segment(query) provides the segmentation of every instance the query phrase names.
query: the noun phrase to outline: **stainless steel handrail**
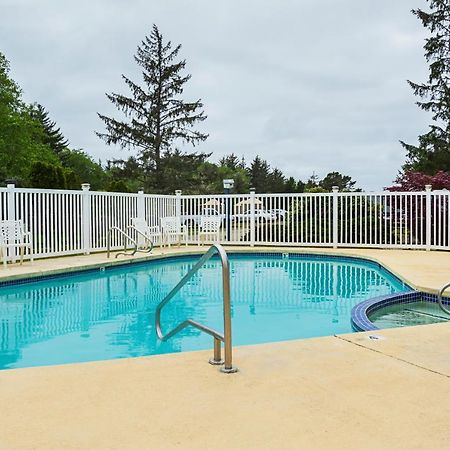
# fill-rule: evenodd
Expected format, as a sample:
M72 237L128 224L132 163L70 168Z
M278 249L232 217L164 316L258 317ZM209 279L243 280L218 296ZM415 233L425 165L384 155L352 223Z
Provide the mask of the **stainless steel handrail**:
M163 341L167 340L188 326L192 326L214 337L214 356L209 360L210 364L217 365L225 364L221 371L225 373L233 373L239 370L232 365L232 344L231 321L230 279L230 273L228 256L224 248L219 244L213 244L209 249L181 280L159 304L156 309L156 316L155 320L157 335ZM219 255L221 261L222 267L223 302L224 332L223 334L204 325L190 319L185 320L169 332L164 335L161 328L161 312L163 308L180 290L205 263L215 254ZM221 342L224 342L224 349L225 357L224 362L221 358Z
M150 245L146 250L139 250L139 246L137 251L140 252L145 253L149 253L153 250L154 246L154 244L152 240L144 233L139 230L139 229L132 225L131 225L127 227L127 229L131 229L135 231L138 235L142 236Z
M111 247L111 237L112 231L117 231L127 239L131 242L133 243L134 247L132 252L131 253L127 253L126 241L124 241L124 251L122 252L117 253L115 257L116 258L120 255L128 255L133 256L137 251L138 247L138 243L130 236L121 229L119 227L113 226L108 230L107 241L107 255L108 259L110 257Z
M446 289L447 290L450 286L450 281L449 283L443 286L440 290L438 294L438 303L440 307L446 314L450 315L450 310L444 306L443 301L443 295Z
M124 248L123 252L119 252L115 255L115 259L116 258L121 255L134 256L138 252L149 253L153 250L154 244L147 236L132 225L127 227L127 230L132 229L140 235L142 236L151 244L149 248L145 250L139 250L139 245L137 241L133 239L133 238L118 227L114 226L108 230L107 241L107 257L110 258L111 248L111 237L112 231L117 231L135 246L131 252L127 252L126 241L125 239L124 244Z

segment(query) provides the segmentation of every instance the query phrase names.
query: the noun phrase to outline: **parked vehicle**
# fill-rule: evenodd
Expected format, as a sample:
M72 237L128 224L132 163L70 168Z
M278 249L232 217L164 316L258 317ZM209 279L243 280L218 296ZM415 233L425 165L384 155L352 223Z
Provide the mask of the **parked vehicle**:
M255 220L259 222L263 221L263 222L276 220L276 215L268 211L261 209L257 208L259 209L255 209ZM249 221L251 218L251 214L250 210L249 210L244 213L240 214L234 214L232 217L233 220L238 221Z
M222 225L226 220L226 214L218 211L214 208L204 208L201 214L195 214L181 215L181 223L191 227L199 225L202 217L206 217L210 216L219 217L222 219ZM259 208L254 211L256 222L266 222L276 220L277 218L276 214ZM234 214L230 214L230 222L243 222L251 220L251 214L250 209L242 213Z
M272 209L268 211L275 215L277 219L284 219L287 214L287 211L283 209Z
M224 219L225 221L225 214L221 213L214 208L208 208L203 208L202 213L200 214L193 214L181 215L181 223L190 226L196 226L200 225L201 217L210 216L221 217L223 222Z

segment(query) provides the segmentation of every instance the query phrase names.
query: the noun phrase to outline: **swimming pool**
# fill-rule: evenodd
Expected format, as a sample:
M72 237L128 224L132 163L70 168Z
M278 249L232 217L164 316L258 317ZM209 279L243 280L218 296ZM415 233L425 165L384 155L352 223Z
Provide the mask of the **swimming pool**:
M212 338L196 329L188 328L166 342L157 339L154 324L156 306L198 260L199 256L164 258L143 263L129 264L67 275L0 286L0 369L122 358L212 348ZM270 253L248 254L230 254L233 345L252 344L353 332L349 315L353 306L366 299L411 289L376 263L354 258ZM188 317L218 330L223 329L221 271L220 260L214 257L200 270L165 308L162 315L162 326L167 330Z

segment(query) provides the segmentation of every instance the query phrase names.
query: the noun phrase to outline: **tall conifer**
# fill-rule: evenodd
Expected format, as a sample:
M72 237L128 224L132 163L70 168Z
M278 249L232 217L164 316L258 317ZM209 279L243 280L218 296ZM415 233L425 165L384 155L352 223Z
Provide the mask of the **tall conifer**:
M53 151L53 152L59 156L68 146L69 144L68 140L64 137L59 127L57 127L56 123L50 119L49 114L43 106L39 104L33 104L31 110L32 116L40 122L43 128L44 134L42 139L44 144L50 147Z
M131 97L115 93L107 94L108 99L125 115L125 121L99 114L100 119L105 123L106 132L96 134L108 144L117 144L121 147L138 151L138 160L150 188L163 189L164 177L164 158L175 153L174 142L179 140L194 145L207 139L208 135L193 129L196 124L206 119L201 101L187 102L181 98L185 85L192 76L183 74L187 61L177 59L182 45L173 46L170 41L166 42L155 24L153 29L140 45L134 58L136 62L142 69L143 85L139 85L122 74L123 79L131 92Z
M428 12L418 9L412 11L421 21L423 25L431 33L424 46L426 59L429 64L429 76L427 82L423 83L408 82L416 96L422 100L416 103L421 109L431 112L433 121L428 132L418 137L419 142L417 146L400 141L407 151L407 161L403 168L407 170L412 170L432 174L440 170L450 171L450 0L428 0L430 9Z

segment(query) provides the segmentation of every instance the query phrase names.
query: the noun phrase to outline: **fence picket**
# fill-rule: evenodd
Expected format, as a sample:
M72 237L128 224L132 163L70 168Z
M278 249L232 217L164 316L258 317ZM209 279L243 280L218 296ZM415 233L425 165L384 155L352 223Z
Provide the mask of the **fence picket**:
M336 189L332 193L272 194L184 195L179 191L174 195L134 194L99 192L92 192L85 186L83 190L52 190L15 188L13 184L0 189L0 220L23 220L26 227L32 232L35 258L106 251L108 230L113 226L128 227L134 217L144 218L152 228L160 226L160 218L168 216L179 216L181 222L188 227L188 243L197 244L201 216L216 214L222 218L221 242L239 245L262 245L391 248L437 249L450 250L450 193L446 191L433 191L427 186L424 192L339 193ZM112 237L112 249L121 248L124 244L121 237L115 232ZM15 253L11 252L10 257L14 259Z

